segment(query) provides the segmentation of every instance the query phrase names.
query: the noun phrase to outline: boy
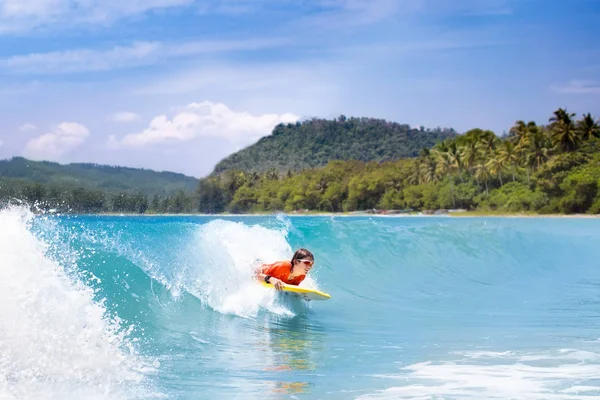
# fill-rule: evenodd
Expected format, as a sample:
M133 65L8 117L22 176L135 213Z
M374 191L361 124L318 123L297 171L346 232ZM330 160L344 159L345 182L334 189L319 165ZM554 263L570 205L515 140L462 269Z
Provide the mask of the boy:
M280 261L270 264L265 264L257 274L257 278L273 285L278 291L283 289L284 284L297 285L303 281L314 264L314 257L312 253L305 249L301 248L296 251L290 261Z

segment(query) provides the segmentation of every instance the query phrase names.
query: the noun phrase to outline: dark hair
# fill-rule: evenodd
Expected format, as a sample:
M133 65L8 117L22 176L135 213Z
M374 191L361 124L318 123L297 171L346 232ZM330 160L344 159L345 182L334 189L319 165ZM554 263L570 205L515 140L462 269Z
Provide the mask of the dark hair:
M307 258L313 260L314 262L314 257L312 253L308 250L303 248L299 248L294 254L291 260L292 266L294 265L294 261Z

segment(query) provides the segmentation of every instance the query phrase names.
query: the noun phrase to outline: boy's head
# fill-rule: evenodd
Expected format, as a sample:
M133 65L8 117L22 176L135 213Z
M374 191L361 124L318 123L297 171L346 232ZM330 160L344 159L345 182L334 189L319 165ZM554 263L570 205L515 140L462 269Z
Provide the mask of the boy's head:
M314 263L314 257L312 253L306 249L302 248L296 251L293 256L291 261L293 270L294 268L298 273L303 273L305 276L312 267Z

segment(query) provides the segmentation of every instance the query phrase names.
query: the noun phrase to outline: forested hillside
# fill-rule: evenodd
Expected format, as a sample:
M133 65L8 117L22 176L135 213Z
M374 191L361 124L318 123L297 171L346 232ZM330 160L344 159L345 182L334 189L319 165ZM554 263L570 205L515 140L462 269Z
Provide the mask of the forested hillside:
M149 210L155 212L182 212L197 208L193 199L198 183L197 179L180 174L168 172L158 172L150 170L90 164L73 164L63 165L52 162L37 162L18 157L7 160L0 160L0 206L10 203L26 202L30 205L43 209L54 209L65 212L119 212L142 213Z
M433 210L457 208L497 212L574 213L600 214L600 130L597 120L589 113L577 119L575 114L559 108L550 118L547 125L538 125L534 122L517 121L507 137L500 138L490 131L473 129L464 134L441 141L431 149L423 148L417 158L382 163L355 161L335 161L322 168L309 169L296 173L278 174L271 171L263 174L238 170L200 180L199 199L200 212L244 212L309 210L333 212L378 209L392 209Z
M64 165L53 162L41 161L42 162L33 161L20 157L15 157L9 160L0 160L0 179L18 179L25 182L82 187L88 189L97 189L109 192L125 191L130 192L141 192L151 195L165 196L174 193L179 190L196 190L198 179L181 174L169 172L157 172L152 170L91 164L70 164Z
M382 162L417 156L420 149L432 147L435 143L454 136L456 132L451 129L414 129L407 125L370 118L348 118L342 116L334 120L314 119L293 124L280 124L274 129L272 134L261 139L256 143L224 159L216 165L214 172L219 173L229 170L243 170L249 172L265 172L269 170L280 172L294 171L322 166L333 160L350 160Z
M196 186L194 179L175 174L134 170L127 168L72 165L66 169L53 163L34 163L18 158L8 162L0 162L0 204L20 200L43 209L54 208L66 212L84 212L179 213L186 212L219 213L226 212L239 213L292 211L341 212L372 210L434 210L455 208L496 212L571 213L600 214L600 128L596 119L589 113L578 117L564 109L557 109L544 126L533 122L517 121L509 130L508 137L499 137L489 130L473 129L459 136L445 130L437 133L446 139L438 141L433 147L421 147L417 157L385 161L343 160L328 160L326 165L297 171L268 168L274 157L256 158L255 162L264 172L248 169L227 170L200 180ZM296 129L303 125L279 127L275 130ZM338 126L347 122L340 119L330 124ZM194 190L190 191L187 178L192 180Z

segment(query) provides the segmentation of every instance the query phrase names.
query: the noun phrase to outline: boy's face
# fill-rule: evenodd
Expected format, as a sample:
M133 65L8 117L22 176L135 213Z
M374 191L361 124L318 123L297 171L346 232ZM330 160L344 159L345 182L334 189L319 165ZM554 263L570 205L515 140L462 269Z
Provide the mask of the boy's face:
M295 268L297 268L298 273L302 273L300 274L305 275L310 271L314 263L314 260L310 259L302 259L298 260L295 260Z

